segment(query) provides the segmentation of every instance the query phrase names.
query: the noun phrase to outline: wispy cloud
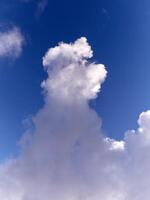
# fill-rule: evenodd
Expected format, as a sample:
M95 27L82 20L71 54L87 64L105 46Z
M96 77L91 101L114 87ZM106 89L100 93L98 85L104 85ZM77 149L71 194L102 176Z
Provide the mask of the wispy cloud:
M22 50L24 42L24 38L19 28L15 27L14 27L10 29L5 31L1 31L0 34L0 57L10 57L15 58L19 57L22 52Z
M43 13L45 9L48 4L48 0L20 0L23 2L27 3L31 2L35 2L36 4L36 14L35 12L36 17L38 17Z
M44 11L46 7L48 4L48 0L39 0L37 4L37 15L36 13L37 16L41 15Z

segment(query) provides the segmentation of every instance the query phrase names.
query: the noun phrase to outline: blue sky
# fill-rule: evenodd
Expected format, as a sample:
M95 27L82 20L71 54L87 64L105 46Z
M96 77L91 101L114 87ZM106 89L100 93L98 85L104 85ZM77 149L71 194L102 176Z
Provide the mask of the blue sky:
M5 200L98 200L150 200L150 177L149 173L150 165L150 103L149 80L150 66L150 0L78 0L74 1L66 0L0 0L0 199Z
M106 135L118 139L122 139L125 130L137 127L136 120L140 112L149 108L150 97L149 88L149 73L150 59L149 55L150 49L150 41L149 37L150 33L150 13L149 8L150 4L148 0L141 1L117 0L113 1L109 0L63 1L53 1L49 0L41 13L37 11L37 1L24 2L20 0L1 0L0 5L0 29L2 30L12 26L18 26L25 38L25 42L21 56L16 59L4 58L0 57L0 90L1 94L0 103L0 144L1 150L0 157L2 158L12 153L16 152L16 142L21 136L24 130L23 120L36 113L43 104L42 92L40 84L46 75L42 67L42 58L48 48L54 46L60 41L69 42L73 41L82 36L86 36L94 52L94 61L105 64L108 72L107 78L102 87L102 91L98 98L90 103L102 118L104 131Z

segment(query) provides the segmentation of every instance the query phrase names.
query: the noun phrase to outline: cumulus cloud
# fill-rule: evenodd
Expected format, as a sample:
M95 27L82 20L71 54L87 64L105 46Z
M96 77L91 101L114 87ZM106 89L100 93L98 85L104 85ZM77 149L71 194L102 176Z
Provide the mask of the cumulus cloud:
M77 101L78 98L80 102L82 99L86 100L90 99L95 98L101 87L101 84L104 80L106 76L106 71L104 65L100 64L90 63L87 62L87 59L92 57L92 51L85 38L84 37L77 40L74 44L70 44L60 43L57 47L49 49L43 59L43 64L48 73L50 78L43 82L42 85L51 96L53 95L55 99L61 97L65 101Z
M149 170L150 168L150 111L144 112L140 115L138 122L139 128L136 130L126 131L124 141L117 141L113 139L107 138L102 134L101 127L101 120L95 111L90 108L89 104L89 100L95 98L100 90L102 84L106 77L107 72L104 65L89 61L93 54L91 48L87 42L86 38L83 37L70 44L62 43L55 47L49 49L43 58L43 65L48 75L46 80L42 84L44 95L45 103L43 107L32 119L34 126L29 127L21 140L21 152L19 158L9 159L0 165L0 199L7 200L49 200L53 199L58 200L133 200L149 200L150 194L149 186L150 182Z
M22 52L23 45L24 41L24 38L21 32L17 27L14 27L6 31L0 32L0 57L8 57L17 58Z

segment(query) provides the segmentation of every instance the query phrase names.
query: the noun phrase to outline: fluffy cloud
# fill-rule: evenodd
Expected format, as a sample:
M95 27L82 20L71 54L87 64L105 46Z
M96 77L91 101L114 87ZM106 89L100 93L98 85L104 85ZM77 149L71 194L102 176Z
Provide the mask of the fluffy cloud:
M48 93L56 99L61 97L61 101L74 101L88 100L94 98L95 98L101 87L101 84L104 80L106 76L106 71L104 65L100 64L90 63L87 62L87 59L92 57L92 51L90 47L87 43L86 38L83 37L77 40L74 44L70 44L60 43L60 45L54 48L49 49L43 59L43 64L50 78L43 82L42 84Z
M0 199L7 200L49 200L53 199L58 200L97 200L101 199L106 200L149 200L150 194L149 186L150 182L149 170L150 168L150 111L144 112L140 115L138 122L139 128L136 130L126 131L124 141L116 141L113 139L105 138L101 130L101 121L96 112L89 107L89 100L96 97L107 74L105 67L101 64L91 63L88 59L92 57L92 50L85 38L81 38L70 44L61 43L54 48L49 49L43 59L43 64L48 76L42 84L44 91L44 95L45 103L43 107L33 118L34 127L29 128L21 140L21 153L19 157L15 159L10 159L0 165Z
M19 54L21 54L24 41L24 38L19 29L15 27L13 27L13 28L6 31L0 32L0 57L10 57L15 58L19 56L21 55Z

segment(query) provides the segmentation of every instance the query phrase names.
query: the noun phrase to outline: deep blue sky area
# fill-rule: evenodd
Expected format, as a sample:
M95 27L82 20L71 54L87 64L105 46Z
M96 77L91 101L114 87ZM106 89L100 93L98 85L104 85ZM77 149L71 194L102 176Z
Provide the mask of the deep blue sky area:
M97 99L91 102L91 106L98 112L102 119L103 123L103 129L105 134L116 139L122 139L125 131L137 127L137 119L140 112L149 109L150 105L150 89L149 91L150 80L150 0L144 0L78 0L74 1L68 0L49 0L47 5L42 13L37 14L37 1L32 0L28 3L20 0L0 0L0 28L14 25L20 28L26 40L22 54L17 60L0 58L0 158L17 152L16 144L24 130L23 120L29 116L34 115L43 104L42 90L39 85L46 75L43 70L42 65L42 57L49 47L55 46L59 41L72 42L83 35L87 38L94 52L94 61L105 64L108 72L108 76Z

